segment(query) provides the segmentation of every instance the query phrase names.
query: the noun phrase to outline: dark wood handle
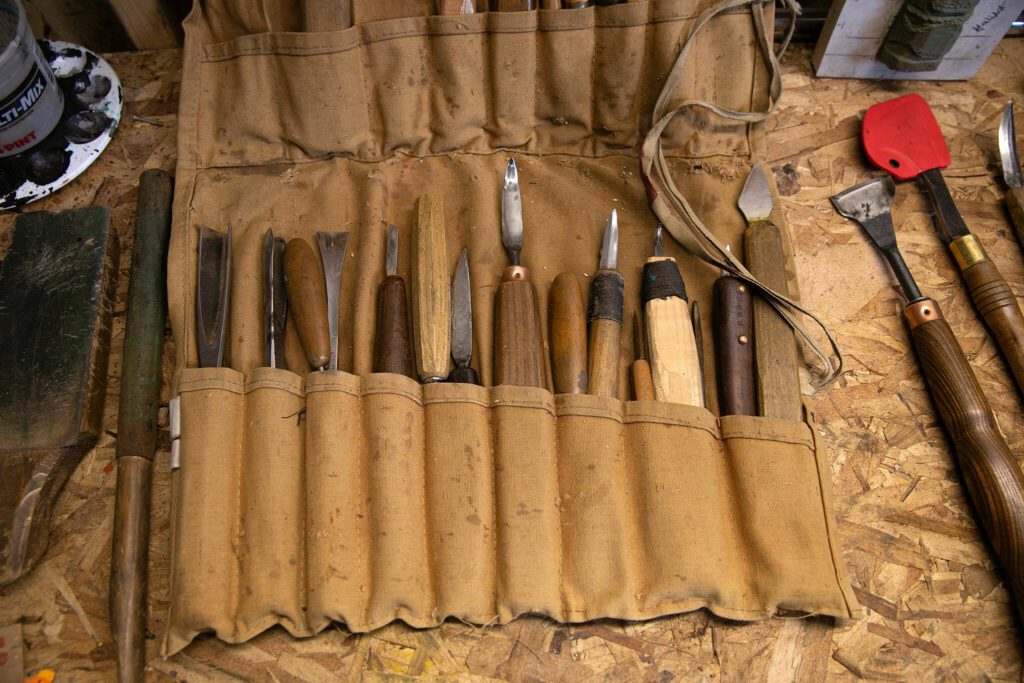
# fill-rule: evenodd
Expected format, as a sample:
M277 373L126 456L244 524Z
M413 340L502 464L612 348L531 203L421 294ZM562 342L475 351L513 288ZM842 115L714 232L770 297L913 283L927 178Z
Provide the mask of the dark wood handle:
M285 248L283 266L289 309L309 364L314 368L323 369L330 362L330 332L328 323L326 287L322 269L310 245L300 237L288 241Z
M638 359L631 365L631 373L634 390L634 396L636 400L655 400L651 369L649 363L643 359Z
M964 269L962 273L969 290L976 309L989 327L1009 366L1019 388L1024 392L1024 319L1014 294L999 272L993 261L987 258Z
M380 373L391 373L414 377L411 342L409 332L406 288L403 279L397 276L386 276L379 289L375 347L373 371Z
M1024 250L1024 188L1014 187L1009 187L1006 192L1005 199L1019 243Z
M1018 612L1023 618L1024 584L1024 477L997 424L993 413L970 366L946 321L940 317L912 326L911 336L927 383L939 414L950 436L969 493L980 521L1002 563L1014 595ZM910 306L907 311L922 304L935 304L926 300Z
M480 381L477 372L471 367L455 367L449 374L446 382L453 383L459 383L480 385Z
M555 277L550 289L549 326L554 390L556 394L568 393L575 394L585 393L588 387L587 364L587 340L586 317L582 292L576 277L569 273L562 273Z
M520 11L527 11L537 9L537 0L489 0L489 5L490 11L495 12Z
M794 420L801 420L803 414L795 334L788 324L761 296L753 300L753 320L759 413L763 416ZM786 262L780 229L769 220L754 221L744 234L747 267L760 282L780 294L788 296L788 285L785 267Z
M714 318L713 322L719 415L756 415L757 411L754 371L752 300L748 286L737 278L724 276L714 282Z
M525 268L514 266L506 269L504 278L497 292L494 349L494 384L547 388L542 335L535 292L532 284L525 279Z

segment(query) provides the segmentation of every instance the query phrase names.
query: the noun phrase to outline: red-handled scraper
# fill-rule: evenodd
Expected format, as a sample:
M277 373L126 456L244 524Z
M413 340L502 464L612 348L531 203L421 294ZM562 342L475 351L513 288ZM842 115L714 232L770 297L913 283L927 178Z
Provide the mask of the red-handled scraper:
M865 115L862 132L866 153L874 164L901 180L917 178L927 191L933 203L938 231L953 255L967 286L976 309L985 320L1010 366L1019 388L1024 392L1024 318L1012 291L988 256L980 240L969 231L952 198L941 172L952 160L938 124L927 102L920 95L910 94L869 107Z

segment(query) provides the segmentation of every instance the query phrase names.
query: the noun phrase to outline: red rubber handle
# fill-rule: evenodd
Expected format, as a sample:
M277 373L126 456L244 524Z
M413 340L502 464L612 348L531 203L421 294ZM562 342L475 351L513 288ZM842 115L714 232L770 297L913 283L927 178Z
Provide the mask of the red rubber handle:
M928 170L947 167L951 161L946 142L932 111L924 98L916 94L908 94L870 107L865 114L862 129L862 139L867 156L877 166L901 180L911 179Z

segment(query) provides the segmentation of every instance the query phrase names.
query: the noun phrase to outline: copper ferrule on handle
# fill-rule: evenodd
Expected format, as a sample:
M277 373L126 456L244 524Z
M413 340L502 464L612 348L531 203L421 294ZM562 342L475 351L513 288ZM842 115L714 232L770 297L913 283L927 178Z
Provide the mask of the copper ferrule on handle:
M911 330L923 323L944 318L936 300L925 298L911 303L903 309L903 314Z
M503 272L503 281L528 281L529 270L526 267L519 265L513 265L505 268Z
M950 242L948 246L955 259L960 270L963 271L972 266L984 261L988 260L988 256L980 240L974 234L968 234L957 238Z

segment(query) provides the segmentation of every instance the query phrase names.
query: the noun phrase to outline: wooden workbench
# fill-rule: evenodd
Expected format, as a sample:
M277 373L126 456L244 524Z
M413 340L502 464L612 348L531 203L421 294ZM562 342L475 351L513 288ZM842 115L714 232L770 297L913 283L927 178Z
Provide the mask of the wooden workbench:
M152 655L147 679L315 681L397 678L421 674L516 680L643 679L805 680L865 678L895 680L981 679L1020 680L1022 667L1020 635L989 549L979 536L943 434L936 421L898 316L899 299L890 274L853 224L834 214L828 196L870 175L859 149L859 119L870 104L909 91L905 84L812 79L809 49L795 47L784 60L785 96L770 124L769 157L784 203L804 302L836 331L847 362L841 379L814 395L817 424L828 446L844 555L866 618L845 624L822 618L778 618L755 624L732 623L700 612L638 624L608 622L565 627L539 618L522 618L504 627L480 628L454 623L419 632L396 624L359 637L335 627L312 639L296 640L277 628L241 646L228 646L206 635L169 661L155 655L167 611L169 533L166 410L154 485L150 585ZM70 480L57 506L51 548L31 575L0 591L0 625L22 624L26 669L55 668L59 680L110 680L114 667L107 606L115 469L113 464L124 308L137 176L145 168L173 169L180 56L175 50L110 56L124 83L127 106L120 130L99 162L69 188L28 208L35 210L102 204L110 205L123 250L105 419L107 433ZM908 84L930 101L946 134L954 161L946 176L960 208L1013 288L1024 294L1024 261L1002 205L996 133L1000 111L1012 95L1024 100L1024 40L1004 40L978 76L969 83ZM1012 448L1024 447L1022 406L994 346L973 311L952 262L931 225L926 204L915 185L899 186L895 219L903 251L923 290L938 299L994 406ZM0 215L0 240L13 219Z

